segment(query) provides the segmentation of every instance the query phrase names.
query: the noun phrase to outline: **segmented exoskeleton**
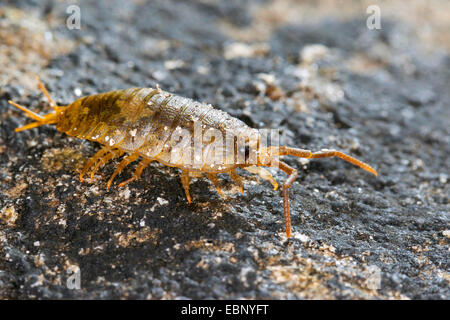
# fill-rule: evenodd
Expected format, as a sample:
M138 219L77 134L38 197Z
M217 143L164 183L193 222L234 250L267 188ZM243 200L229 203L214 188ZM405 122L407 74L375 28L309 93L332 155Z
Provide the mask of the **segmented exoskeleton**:
M172 94L157 88L135 88L92 95L83 97L66 106L57 106L39 80L39 85L55 111L43 116L11 101L9 103L24 111L26 115L37 121L14 130L18 132L47 124L56 124L57 130L76 137L98 142L104 146L86 163L80 174L80 182L90 170L91 181L99 168L109 160L126 154L106 184L109 189L114 178L131 162L141 159L132 177L118 185L121 187L139 178L143 170L150 162L155 161L181 169L181 180L188 202L190 203L189 185L190 177L199 173L205 173L221 195L217 177L217 173L228 173L243 193L243 182L234 169L239 167L258 174L264 179L269 180L276 190L278 185L269 172L262 167L277 167L288 174L288 178L283 184L283 204L286 235L290 237L289 189L297 177L297 170L280 160L279 156L290 155L305 158L339 157L376 175L376 171L368 165L350 156L336 150L324 150L317 152L283 146L266 146L262 144L260 131L251 128L241 121L220 110L215 109L210 105ZM232 136L231 143L228 137L222 145L217 143L217 135L207 134L212 129L226 137ZM244 137L244 148L238 147L236 137ZM252 141L255 152L250 156L248 148Z

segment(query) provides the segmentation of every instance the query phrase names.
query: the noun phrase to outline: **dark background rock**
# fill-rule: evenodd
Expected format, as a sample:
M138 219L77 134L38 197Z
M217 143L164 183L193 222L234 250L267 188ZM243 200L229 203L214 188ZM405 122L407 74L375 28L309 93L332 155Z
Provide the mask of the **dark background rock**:
M326 9L327 0L318 5L288 1L82 1L81 8L81 30L69 30L66 25L68 3L53 1L4 1L0 6L0 82L0 213L0 297L5 299L52 298L124 298L143 299L192 298L196 299L279 298L371 299L376 298L449 299L449 136L450 43L440 33L445 23L430 16L432 37L425 42L419 31L421 21L407 21L396 16L395 3L382 4L382 30L367 30L365 6L352 1L335 11ZM66 136L49 126L14 134L14 128L26 122L25 116L6 103L10 98L42 113L49 109L33 78L38 73L57 102L63 106L84 95L136 86L143 87L159 85L165 90L210 103L256 128L280 128L282 143L314 150L336 147L372 164L380 174L376 178L340 160L328 159L304 162L289 158L285 161L299 169L299 178L290 190L293 237L285 241L280 192L272 190L270 184L244 172L245 195L238 194L227 176L222 178L227 200L223 202L207 179L199 179L191 184L192 205L187 204L177 170L156 164L145 169L142 179L123 189L106 189L106 181L118 162L111 162L100 171L93 183L80 183L76 171L98 149L98 145ZM70 267L81 270L81 290L71 290L66 287ZM285 8L311 17L305 21L274 16ZM446 7L446 1L434 1L426 11L430 15ZM128 178L135 168L131 164L117 179ZM424 9L415 1L404 10ZM281 182L286 176L276 171L275 177Z

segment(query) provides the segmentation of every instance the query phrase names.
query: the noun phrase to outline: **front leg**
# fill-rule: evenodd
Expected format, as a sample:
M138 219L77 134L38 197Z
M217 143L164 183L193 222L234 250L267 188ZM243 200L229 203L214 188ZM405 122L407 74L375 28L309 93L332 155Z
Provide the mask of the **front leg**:
M297 170L291 167L285 163L281 161L271 162L271 167L277 167L289 175L287 179L283 184L283 205L284 213L285 229L287 238L289 238L291 233L290 207L289 204L289 189L297 178L298 174Z

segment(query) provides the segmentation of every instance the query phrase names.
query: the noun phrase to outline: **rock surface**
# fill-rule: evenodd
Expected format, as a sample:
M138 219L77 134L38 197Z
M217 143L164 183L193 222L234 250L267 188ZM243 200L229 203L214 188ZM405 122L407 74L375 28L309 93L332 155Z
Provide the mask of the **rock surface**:
M450 42L440 33L446 22L432 16L431 34L424 41L418 21L408 21L394 15L396 0L382 8L382 30L369 30L366 26L366 5L350 3L334 13L325 6L287 1L128 1L82 1L80 30L66 28L68 3L47 1L45 6L31 1L8 1L0 7L0 125L0 299L59 298L212 299L241 298L274 299L450 299L449 241L450 233L449 198L450 108ZM155 87L157 83L165 90L210 103L256 128L280 128L282 144L316 150L335 147L373 165L380 175L376 178L336 158L308 161L291 158L285 160L299 170L299 177L290 190L293 237L285 239L280 193L267 182L244 172L245 191L242 196L226 176L222 177L226 198L222 201L209 181L200 178L191 184L192 205L187 204L177 170L156 164L148 167L140 180L126 187L106 189L106 181L118 162L111 162L98 172L93 183L79 181L76 171L100 146L65 135L48 126L14 134L14 128L26 122L26 117L7 103L9 98L42 113L49 109L33 78L38 73L57 102L63 106L83 95L132 87ZM429 15L446 9L446 0L430 3ZM79 274L82 288L70 289L66 283ZM128 178L135 168L131 164L115 182ZM422 9L416 0L404 10ZM286 178L283 173L272 171L279 182Z

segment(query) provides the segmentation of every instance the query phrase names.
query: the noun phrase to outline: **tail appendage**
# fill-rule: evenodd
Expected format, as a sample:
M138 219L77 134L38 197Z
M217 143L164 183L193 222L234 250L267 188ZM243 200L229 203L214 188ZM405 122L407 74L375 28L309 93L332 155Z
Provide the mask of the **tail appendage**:
M55 124L57 121L57 116L59 111L60 112L67 107L61 106L57 106L42 83L37 76L37 80L40 88L49 101L50 105L51 105L55 112L50 113L42 116L23 106L16 103L10 100L8 102L12 105L25 112L26 116L36 121L15 129L15 132L19 132L37 127L48 124Z

